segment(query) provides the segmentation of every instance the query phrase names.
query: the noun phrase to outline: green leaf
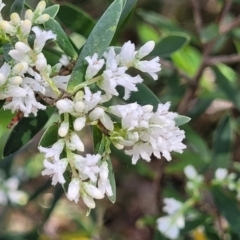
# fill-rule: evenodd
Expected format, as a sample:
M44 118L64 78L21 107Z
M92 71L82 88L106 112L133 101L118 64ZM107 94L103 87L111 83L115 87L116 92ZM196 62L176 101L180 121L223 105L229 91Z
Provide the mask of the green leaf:
M219 87L224 93L228 98L228 99L232 101L238 109L239 111L240 109L240 91L231 83L231 79L226 76L222 71L220 71L219 67L213 67L213 69L215 73L216 77L216 81Z
M128 103L132 103L136 102L142 106L147 105L149 104L154 106L154 109L157 109L158 104L161 103L159 99L145 84L142 83L137 85L138 91L136 92L132 92L129 99L125 101ZM118 90L121 99L124 94L124 89L119 87Z
M103 134L99 128L95 125L93 127L92 125L92 130L94 146L94 152L97 153L101 154L102 155L104 153L105 149L105 142L103 136Z
M57 42L59 46L64 52L67 55L74 59L77 55L77 53L74 48L72 44L68 38L68 37L65 32L62 28L58 22L51 18L44 24L44 25L47 30L51 30L55 35L56 33L57 38Z
M72 4L68 3L67 3L63 5L62 4L58 13L58 17L62 23L75 32L76 32L87 38L89 35L95 24L95 21L91 16L81 9Z
M238 206L239 206L237 200L223 191L221 187L218 187L216 186L212 188L211 192L213 196L214 200L215 203L221 214L225 217L229 224L229 226L232 230L234 232L240 237L240 227L239 229L240 223L240 210Z
M115 0L110 6L99 20L92 31L87 40L76 63L74 68L70 79L68 85L68 91L72 93L77 90L77 86L84 81L85 72L87 65L85 59L86 56L91 56L95 53L97 53L100 59L109 46L116 30L118 23L123 7L123 0Z
M180 126L187 123L191 120L191 118L186 116L180 115L179 115L173 120L175 120L175 124L178 126Z
M190 40L190 36L186 34L180 33L173 33L171 34L166 36L161 39L159 43L157 43L154 49L151 53L151 55L159 56L164 57L162 56L166 57L171 55L175 52L177 51L187 44Z
M19 14L21 17L22 12L24 8L25 0L15 0L11 7L10 11L10 15L11 14L15 12Z
M233 130L231 126L231 118L228 116L224 116L220 121L217 127L214 135L213 144L213 152L212 157L211 166L213 169L222 168L226 168L229 166L231 158L231 149L233 141Z
M116 199L116 185L115 178L113 170L112 163L110 158L107 159L109 174L109 179L113 194L112 196L108 196L109 200L113 203L115 203Z
M138 0L129 0L127 1L126 2L126 3L121 15L119 22L119 25L121 25L125 20L131 12L135 5L136 5L137 1Z
M8 139L3 152L4 156L7 156L17 151L24 145L28 143L34 136L38 131L42 129L52 114L54 110L54 108L47 108L49 109L42 111L41 109L38 113L37 117L33 116L26 118L22 118L12 131Z
M50 15L51 18L55 18L55 17L57 14L59 10L59 6L60 5L56 4L54 5L53 5L45 9L42 14L46 14Z
M40 141L39 142L39 146L45 147L49 147L53 145L58 139L58 129L59 127L57 123L53 123L44 133Z
M5 100L0 100L0 110L1 110L5 102Z
M218 24L214 23L212 23L206 27L205 28L201 30L201 41L204 43L206 43L212 40L218 36L219 34L219 28Z
M3 48L4 58L6 62L10 62L12 59L10 55L8 54L10 50L12 50L14 48L12 44L8 43L7 43L3 45Z

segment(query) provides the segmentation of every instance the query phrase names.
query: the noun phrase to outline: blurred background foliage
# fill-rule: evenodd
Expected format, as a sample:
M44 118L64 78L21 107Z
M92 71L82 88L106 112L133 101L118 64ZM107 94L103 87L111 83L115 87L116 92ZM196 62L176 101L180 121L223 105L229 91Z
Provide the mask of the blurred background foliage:
M68 201L64 195L61 186L53 188L48 178L41 175L43 157L37 153L37 145L43 131L40 129L57 120L51 108L47 113L40 113L37 124L33 118L22 119L21 128L8 129L7 127L13 116L10 112L0 110L0 152L3 157L0 166L6 176L17 175L21 180L20 189L28 193L30 199L21 206L16 205L0 206L0 239L59 239L63 240L112 239L131 239L138 240L165 239L156 229L156 218L162 215L162 197L173 197L183 201L187 199L183 168L191 163L205 177L206 183L212 179L214 171L218 168L228 168L230 172L236 172L239 176L240 166L240 134L240 89L239 85L240 55L240 0L128 0L126 10L123 14L121 24L113 40L112 45L120 46L129 39L139 47L149 40L154 40L157 45L151 56L161 56L162 70L157 81L153 82L146 76L146 84L163 103L170 101L172 110L192 118L191 122L185 125L187 149L181 154L175 154L171 162L167 162L163 159L152 159L151 164L141 160L133 166L129 158L113 148L113 166L116 177L117 189L117 201L113 205L107 200L98 202L96 210L86 217L86 208L81 202L77 204ZM197 218L188 220L186 226L182 231L180 239L190 239L197 240L240 239L240 216L239 203L223 188L207 189L202 194L202 201L194 207ZM108 0L52 1L47 4L61 4L60 10L56 18L61 24L76 48L80 49L97 21L112 1ZM61 54L57 48L50 47L44 51L50 63L57 63ZM91 140L87 129L83 137L88 151L92 151ZM30 6L35 6L38 1L27 1ZM3 12L7 14L10 10L6 7ZM143 101L146 96L141 96Z

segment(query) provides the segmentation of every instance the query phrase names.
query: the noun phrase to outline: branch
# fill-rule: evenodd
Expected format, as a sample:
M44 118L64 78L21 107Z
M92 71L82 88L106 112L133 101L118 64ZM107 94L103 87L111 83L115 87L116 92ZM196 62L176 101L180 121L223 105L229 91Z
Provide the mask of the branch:
M240 62L240 54L231 54L233 55L219 56L213 57L209 57L206 61L207 65L214 65L218 63L225 63L229 64L233 63Z
M199 0L191 0L193 7L194 20L199 37L200 35L201 37L202 24L203 26L202 22L202 18L200 8Z
M240 25L240 16L237 17L230 23L224 26L225 25L220 26L219 33L220 35L228 33L230 31L239 25Z
M229 11L232 5L233 0L225 0L221 11L220 14L219 19L218 17L218 22L220 25Z

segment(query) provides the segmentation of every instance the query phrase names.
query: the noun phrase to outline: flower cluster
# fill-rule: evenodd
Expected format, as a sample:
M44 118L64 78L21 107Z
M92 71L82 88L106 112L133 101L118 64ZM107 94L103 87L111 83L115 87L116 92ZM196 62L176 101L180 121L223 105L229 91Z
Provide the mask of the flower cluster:
M22 191L18 190L19 185L19 181L18 178L14 177L13 177L6 179L4 179L1 173L0 180L0 205L7 205L8 202L10 202L13 204L24 204L27 202L27 198L28 198L26 193Z
M165 236L171 239L176 239L178 238L180 233L180 229L183 229L185 225L185 220L184 218L182 208L183 210L183 204L179 201L173 198L164 198L163 201L165 205L162 210L168 214L169 215L161 217L157 219L157 227L160 232Z
M110 101L114 96L119 96L119 87L124 89L123 100L128 100L132 92L138 92L138 84L143 82L143 76L130 74L129 68L134 68L144 74L149 74L153 80L157 80L161 68L159 56L149 60L143 59L151 53L155 46L154 41L149 41L137 50L134 44L128 41L120 48L109 47L101 57L96 53L85 58L86 67L84 71L84 80L75 86L71 93L67 92L67 86L71 76L71 70L62 76L62 70L73 64L76 59L71 60L68 56L64 55L59 59L59 63L53 66L48 63L44 54L43 49L48 41L53 41L57 39L56 35L50 30L46 30L42 27L51 17L44 12L46 5L45 1L40 1L35 10L27 10L23 19L16 13L12 13L9 22L0 17L0 30L4 40L12 45L6 53L8 57L0 69L0 100L5 100L3 108L12 110L14 112L22 112L25 118L32 114L37 115L38 110L45 110L47 104L55 106L60 116L58 121L55 141L51 145L47 145L41 141L39 145L39 151L44 154L44 169L41 175L51 175L53 186L60 182L66 189L66 194L69 200L77 202L81 198L90 209L95 207L94 199L102 199L105 194L109 197L114 195L113 183L110 179L111 164L110 160L110 143L114 144L119 149L125 149L125 153L131 156L133 165L141 158L149 162L152 156L159 158L164 157L171 161L171 152L181 153L186 146L182 142L186 134L176 126L175 120L179 115L169 111L170 103L160 104L155 112L152 105L141 106L137 103L106 107L105 103ZM83 127L91 126L101 131L102 149L93 154L86 154L84 143L80 137ZM0 10L5 6L0 0ZM70 172L70 180L66 176L66 172Z
M34 12L30 9L26 11L24 19L21 19L17 13L12 13L10 17L10 21L5 21L1 16L0 23L0 31L6 41L13 36L16 38L13 43L12 48L7 54L12 58L9 61L4 63L0 70L0 100L5 100L4 109L9 109L13 112L20 111L27 117L32 113L36 116L38 111L47 107L38 101L37 101L35 92L45 95L53 88L56 90L55 85L61 86L61 82L66 81L65 77L60 76L50 77L55 73L55 69L61 69L61 64L52 67L48 63L42 51L45 45L48 40L55 40L56 36L50 31L46 31L40 28L40 25L49 20L49 14L42 14L46 6L45 1L40 1ZM28 40L30 36L35 39L32 47ZM1 1L1 9L5 6Z

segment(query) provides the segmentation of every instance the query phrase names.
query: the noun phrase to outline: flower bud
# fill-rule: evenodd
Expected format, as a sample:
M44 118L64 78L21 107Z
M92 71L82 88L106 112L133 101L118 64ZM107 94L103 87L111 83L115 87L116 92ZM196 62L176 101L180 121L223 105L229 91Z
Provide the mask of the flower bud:
M18 52L26 53L30 51L31 50L29 46L24 43L19 41L19 43L18 41L15 45L16 50L20 51Z
M92 111L91 112L89 115L89 119L92 121L94 121L98 119L104 115L104 110L102 108L98 107L97 107Z
M74 126L74 130L78 131L83 130L81 129L85 126L86 120L86 118L84 117L80 117L76 119L75 120L73 124Z
M83 112L83 111L85 107L84 103L81 101L77 101L76 103L75 101L74 108L75 110L80 113Z
M1 72L0 74L0 85L3 85L7 80L7 79Z
M42 24L48 21L50 18L49 14L44 14L42 15L36 19L34 23L37 24Z
M152 112L153 110L153 106L151 105L144 105L143 107L142 105L142 110L145 112Z
M11 21L14 26L19 26L21 24L21 20L18 13L15 12L11 14L10 17Z
M26 20L30 20L32 22L34 15L33 11L30 9L28 9L25 13L25 18Z
M17 34L16 33L16 27L11 24L10 22L6 21L1 21L0 24L0 29L1 29L7 33L11 35Z
M74 98L75 102L82 101L84 95L83 91L78 91L75 96Z
M218 180L222 181L227 177L228 173L227 169L223 168L218 168L215 173L215 178Z
M22 62L17 64L13 67L12 71L13 75L22 75L26 73L28 69L28 63L24 62Z
M68 134L69 126L69 122L63 121L60 126L58 130L58 134L60 137L64 137Z
M83 152L84 150L84 145L80 138L76 133L72 132L70 135L70 143L71 141L69 148L75 150L77 150Z
M46 69L47 67L47 61L43 53L39 53L37 56L37 61L35 62L36 68L37 70L41 72L42 71Z
M153 41L149 41L143 45L139 50L137 54L137 58L141 59L142 58L148 55L153 50L155 46L155 42Z
M67 196L70 201L75 200L73 201L78 202L80 193L80 188L81 180L77 178L73 178L70 183L68 187L68 189Z
M92 197L91 197L87 194L84 192L83 194L82 192L82 196L81 194L84 203L88 206L87 207L92 209L95 208L96 205Z
M87 194L93 198L100 199L104 198L104 195L98 188L91 184L86 182L85 184L84 182L84 189Z
M59 111L59 114L64 113L69 113L74 112L74 105L72 101L68 99L62 99L58 101L57 100L56 105Z
M189 165L184 168L184 172L187 178L189 179L193 179L197 177L198 175L197 171L196 170L192 165Z
M20 85L23 81L22 77L18 76L16 76L9 79L9 81L14 85Z
M32 22L28 19L27 19L23 21L21 25L21 31L23 36L28 36L31 30L32 24Z
M41 13L45 10L46 6L46 2L44 1L40 1L37 6L35 10L36 13Z

